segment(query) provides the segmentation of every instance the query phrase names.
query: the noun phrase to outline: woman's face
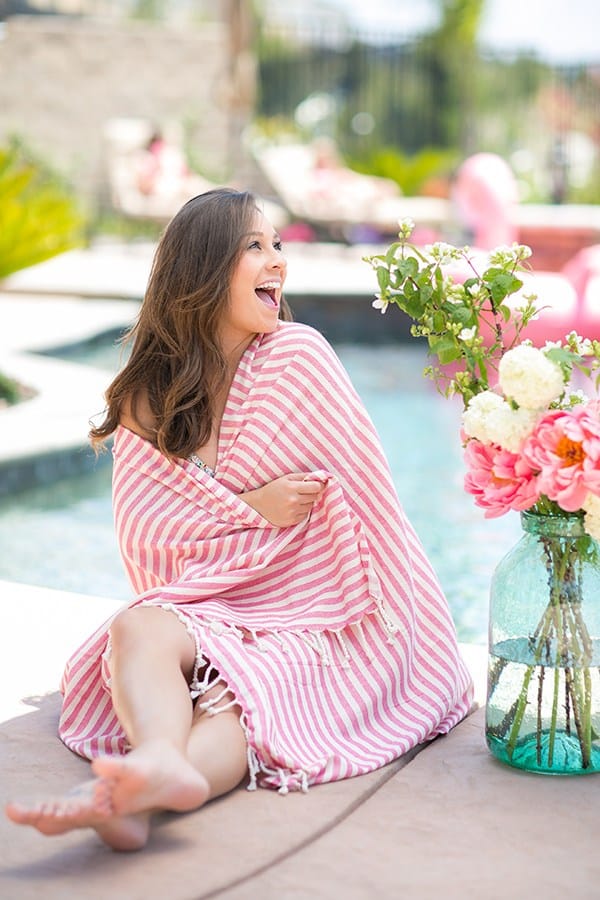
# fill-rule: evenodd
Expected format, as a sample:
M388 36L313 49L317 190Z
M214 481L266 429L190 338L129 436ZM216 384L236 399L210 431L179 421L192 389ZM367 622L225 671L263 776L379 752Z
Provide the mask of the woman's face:
M261 213L257 211L249 233L244 238L244 247L230 282L230 298L220 326L220 338L225 356L238 349L245 349L256 333L270 333L277 328L283 285L285 280L287 267L279 236Z

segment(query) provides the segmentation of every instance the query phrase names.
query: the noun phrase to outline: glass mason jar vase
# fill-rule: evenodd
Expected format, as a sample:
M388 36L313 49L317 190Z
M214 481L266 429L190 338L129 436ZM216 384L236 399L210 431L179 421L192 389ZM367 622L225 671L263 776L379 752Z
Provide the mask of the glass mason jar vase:
M488 683L486 711L486 740L493 755L506 764L529 771L552 774L580 774L600 771L600 545L584 531L582 518L576 515L546 516L525 512L520 515L524 533L519 542L497 566L492 580L490 606Z

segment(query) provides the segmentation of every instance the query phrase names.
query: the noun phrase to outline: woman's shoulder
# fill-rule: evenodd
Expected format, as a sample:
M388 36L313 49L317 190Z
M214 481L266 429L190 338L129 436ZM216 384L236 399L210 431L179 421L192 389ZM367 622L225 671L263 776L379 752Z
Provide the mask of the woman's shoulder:
M123 403L119 415L119 424L149 441L154 442L155 435L156 431L155 426L155 420L150 408L149 401L146 392L142 392L133 399L131 395L126 398Z
M277 329L269 335L265 335L266 342L279 347L294 348L299 349L303 348L310 349L331 349L327 339L315 328L304 323L298 322L281 321Z

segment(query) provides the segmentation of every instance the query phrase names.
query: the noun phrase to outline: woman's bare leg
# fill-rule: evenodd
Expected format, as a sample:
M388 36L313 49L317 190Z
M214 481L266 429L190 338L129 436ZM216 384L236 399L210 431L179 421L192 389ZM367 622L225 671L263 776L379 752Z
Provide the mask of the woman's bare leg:
M111 689L114 708L132 746L131 752L125 756L104 756L93 761L92 768L95 775L111 780L113 808L117 815L129 815L153 809L188 810L201 805L208 798L209 788L206 780L187 759L187 745L191 730L193 709L188 684L195 662L194 643L182 624L171 612L159 608L143 607L125 611L115 621L112 628Z
M234 698L232 692L226 691L214 705L214 713L204 710L201 704L216 698L223 692L223 684L219 681L201 697L194 710L193 723L187 746L187 757L194 767L204 775L209 785L209 799L213 799L235 788L247 774L247 744L246 737L240 722L240 709L237 704L223 710Z
M97 778L82 785L64 796L33 804L9 804L6 811L13 821L34 826L44 834L58 834L76 828L90 827L95 829L103 840L117 849L135 849L144 845L148 838L150 813L157 809L190 810L203 804L211 793L207 780L185 757L192 724L192 708L187 681L193 669L195 652L193 642L183 626L173 614L159 608L140 607L122 612L115 620L111 629L113 648L111 661L112 691L115 709L133 748L126 757L106 757L95 760L92 767Z

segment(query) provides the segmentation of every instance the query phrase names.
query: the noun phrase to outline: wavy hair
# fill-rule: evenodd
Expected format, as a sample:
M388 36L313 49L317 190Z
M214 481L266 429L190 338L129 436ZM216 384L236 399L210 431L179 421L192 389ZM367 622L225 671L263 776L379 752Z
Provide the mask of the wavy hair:
M215 412L215 398L226 386L228 374L227 365L217 338L220 320L229 302L231 278L245 246L244 238L251 229L258 205L254 194L218 187L189 200L168 224L157 247L145 296L137 319L122 341L132 347L129 359L107 389L103 422L91 428L89 435L93 447L99 451L118 426L124 403L128 404L134 419L142 396L147 400L154 424L150 439L168 457L186 457L209 440ZM291 319L289 308L283 300L280 312L281 319Z

